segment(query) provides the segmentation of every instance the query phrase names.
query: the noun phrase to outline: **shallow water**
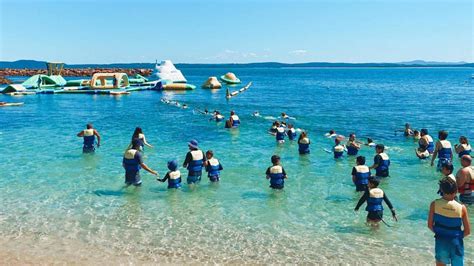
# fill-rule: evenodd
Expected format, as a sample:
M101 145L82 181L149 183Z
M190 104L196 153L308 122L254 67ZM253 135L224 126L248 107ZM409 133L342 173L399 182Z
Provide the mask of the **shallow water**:
M0 101L24 101L24 107L0 108L0 159L0 193L2 201L0 212L0 233L5 250L15 252L28 249L32 256L54 256L54 260L61 260L72 254L82 259L97 250L103 254L96 259L107 263L121 257L145 262L290 263L405 263L429 264L433 262L434 242L433 235L426 227L427 210L431 201L437 197L437 181L441 176L426 162L420 162L414 155L415 142L393 132L409 121L415 129L427 127L435 137L438 130L447 129L453 145L461 133L474 141L474 80L469 79L473 70L465 68L387 69L244 69L232 69L244 82L253 81L253 87L227 102L224 90L211 91L198 88L190 92L137 92L120 97L81 95L45 95L14 97L0 95ZM360 138L369 137L390 147L388 153L391 158L391 176L381 185L399 213L400 222L393 222L386 211L386 220L392 227L381 226L377 231L365 226L365 210L355 214L353 210L359 196L354 191L350 175L355 159L351 157L336 161L322 149L331 147L331 142L322 136L331 128L342 134L356 133ZM143 187L122 189L123 182L122 155L136 126L141 126L154 149L146 149L145 162L163 176L166 172L166 161L175 158L181 163L187 151L186 141L196 138L203 150L212 149L224 166L220 184L210 184L205 177L197 188L191 189L185 185L180 191L168 191L165 184L156 182L148 173L142 172ZM310 156L299 156L295 142L277 145L273 137L266 133L272 121L250 116L256 109L264 116L277 116L283 111L294 117L296 127L308 129L312 143ZM289 177L282 192L270 191L264 174L272 154L279 154ZM192 108L221 110L227 116L230 109L236 110L243 123L239 129L230 131L200 115L193 113ZM81 155L81 140L74 135L91 121L103 136L103 144L94 155ZM208 69L182 69L190 82L199 85L209 76L221 74L228 70ZM466 263L474 263L474 240L470 237L465 240ZM191 109L184 110L159 102L162 97L188 104ZM360 153L371 163L374 151L365 147ZM468 210L472 221L474 211ZM456 159L455 171L460 167Z

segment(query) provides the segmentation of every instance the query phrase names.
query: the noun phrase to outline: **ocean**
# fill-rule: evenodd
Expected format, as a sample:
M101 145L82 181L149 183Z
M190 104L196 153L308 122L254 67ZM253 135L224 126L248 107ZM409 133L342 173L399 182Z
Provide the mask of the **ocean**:
M143 91L119 97L100 95L33 95L18 97L0 95L0 101L25 101L22 107L0 108L0 192L2 204L0 211L0 262L59 262L83 264L197 263L300 264L405 264L430 265L434 263L434 238L426 223L430 202L437 198L438 181L442 175L426 161L420 161L414 154L416 142L396 131L408 122L416 129L427 128L436 140L438 130L447 130L453 146L463 134L474 142L474 81L471 68L266 68L210 69L182 68L183 73L191 84L199 85L195 91L171 92ZM333 142L323 135L331 129L346 136L354 132L363 143L369 136L377 143L385 144L391 160L390 176L380 184L397 210L399 222L392 221L387 207L384 219L390 227L383 224L377 229L366 227L364 205L357 214L353 210L360 196L352 185L351 172L356 158L347 156L337 161L323 149L330 149ZM145 148L145 163L165 176L167 160L176 159L181 165L188 150L187 142L195 138L203 150L212 150L224 167L219 184L211 184L205 175L198 186L191 188L185 184L179 191L169 190L153 176L142 170L143 186L123 188L124 171L121 165L123 154L137 125L142 127L147 139L155 148ZM295 127L307 130L311 143L311 155L299 156L296 142L278 143L266 132L282 111L295 118ZM233 92L252 80L250 89L227 101L224 89L211 91L198 87L210 76L220 76L231 70L243 81L243 85L228 87ZM271 190L264 174L273 154L278 154L288 175L283 192ZM75 135L91 122L102 136L102 144L93 155L82 155L82 140ZM243 123L238 129L226 130L223 123L209 122L209 117L195 112L196 109L220 110L226 117L234 109ZM474 264L474 237L465 238L465 264ZM374 148L363 147L359 153L372 165ZM187 110L162 103L161 97L189 105ZM456 172L461 165L456 157L454 163ZM474 209L469 208L469 217L473 220ZM253 111L260 111L261 117L252 116ZM181 167L184 182L187 171Z

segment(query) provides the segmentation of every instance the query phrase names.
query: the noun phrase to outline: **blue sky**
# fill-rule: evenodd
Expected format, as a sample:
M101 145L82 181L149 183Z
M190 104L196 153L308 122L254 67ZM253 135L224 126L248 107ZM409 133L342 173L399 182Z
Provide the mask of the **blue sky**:
M422 0L390 0L275 1L208 1L204 0L134 1L118 1L0 0L0 60L32 59L62 61L68 63L152 62L156 59L171 59L176 62L202 63L255 62L277 61L282 62L395 62L419 59L434 61L473 61L473 0L426 1Z

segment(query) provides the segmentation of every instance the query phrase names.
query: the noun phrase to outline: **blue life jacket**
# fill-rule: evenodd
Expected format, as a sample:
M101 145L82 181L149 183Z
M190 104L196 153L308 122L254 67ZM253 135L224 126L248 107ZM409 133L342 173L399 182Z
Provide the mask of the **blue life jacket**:
M333 147L334 157L336 159L337 159L342 157L344 152L344 146L340 144L339 144Z
M169 177L167 181L168 181L168 188L177 188L181 187L181 174L179 170L175 170L177 171L172 171L168 172L168 175Z
M212 177L219 176L220 174L220 170L222 170L222 167L220 163L217 159L213 158L212 158L208 160L208 165L206 166L206 170L208 173L208 177Z
M346 146L347 148L347 154L351 156L354 156L358 154L359 149L358 149L354 146L353 146L351 141L349 141Z
M357 165L356 167L355 165L356 172L355 176L356 176L355 184L360 185L366 185L368 184L368 180L371 174L369 168L365 165Z
M373 188L369 190L369 197L367 200L367 204L366 211L372 212L377 211L381 211L383 210L382 201L383 203L384 192L379 188Z
M295 130L294 128L290 128L287 133L289 140L293 140L295 139L297 135Z
M445 140L440 140L441 145L441 149L438 150L438 157L440 161L445 161L443 162L451 161L452 155L452 151L451 144L449 141Z
M238 116L234 114L234 115L231 116L232 120L233 118L232 122L233 120L232 125L234 127L238 127L240 124L240 120Z
M434 223L433 230L435 233L435 237L456 238L463 238L463 231L461 230L462 220L462 205L454 200L450 201L441 198L434 201L434 214L433 219Z
M95 138L94 131L93 129L87 129L83 131L83 146L86 148L90 148L94 147L95 142Z
M310 140L306 137L298 141L299 148L298 149L300 154L306 154L310 153L309 144L310 146Z
M140 170L141 168L139 160L136 159L136 154L140 151L138 151L134 149L128 149L125 153L123 159L123 164L126 171L130 171L135 172Z
M284 178L283 169L281 165L275 165L271 167L270 168L270 175L269 173L270 179L270 184L273 185L278 185L276 186L283 185L284 183Z
M419 145L420 148L428 150L428 151L431 155L434 151L435 147L432 137L430 135L426 135L423 137L426 137L426 142L427 140L428 144L427 146L421 143L421 139L420 138Z
M470 155L471 153L471 146L468 144L461 144L462 147L463 145L464 150L459 153L458 152L459 158L460 158L465 155Z
M201 172L202 170L204 158L203 152L200 150L192 150L190 152L192 156L192 160L193 161L189 162L187 169L190 171L195 172Z
M376 169L376 176L385 176L388 171L390 164L390 160L387 154L385 153L380 153L379 155L381 156L382 160L383 161L379 162L378 166Z
M276 133L276 139L277 141L281 141L285 139L285 131L283 127L278 127Z

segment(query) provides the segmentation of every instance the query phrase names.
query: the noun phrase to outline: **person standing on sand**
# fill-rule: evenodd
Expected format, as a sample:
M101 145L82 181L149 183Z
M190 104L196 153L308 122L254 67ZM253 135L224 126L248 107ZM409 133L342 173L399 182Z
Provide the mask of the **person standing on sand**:
M203 151L199 149L197 140L192 140L188 143L189 151L186 155L185 161L183 163L183 167L187 168L188 172L187 183L192 184L198 183L201 179L202 174L202 170L207 160L205 155Z
M132 140L132 147L126 150L123 157L122 165L126 172L125 175L125 184L128 186L132 185L136 186L140 186L142 183L139 172L141 168L145 169L145 170L154 175L158 176L158 173L147 166L143 161L143 157L141 152L139 151L141 142L137 139Z
M78 133L77 136L83 138L83 153L91 153L95 152L95 139L97 136L97 147L100 147L101 138L100 135L97 130L92 127L94 126L90 123L86 125L86 129Z
M443 265L450 264L454 266L463 265L464 263L464 251L463 238L467 237L470 233L470 224L466 207L455 200L457 189L456 182L450 178L443 178L439 183L439 189L443 194L442 198L436 200L431 203L429 211L428 223L428 228L435 233L435 255L436 265ZM464 230L460 229L464 226Z

